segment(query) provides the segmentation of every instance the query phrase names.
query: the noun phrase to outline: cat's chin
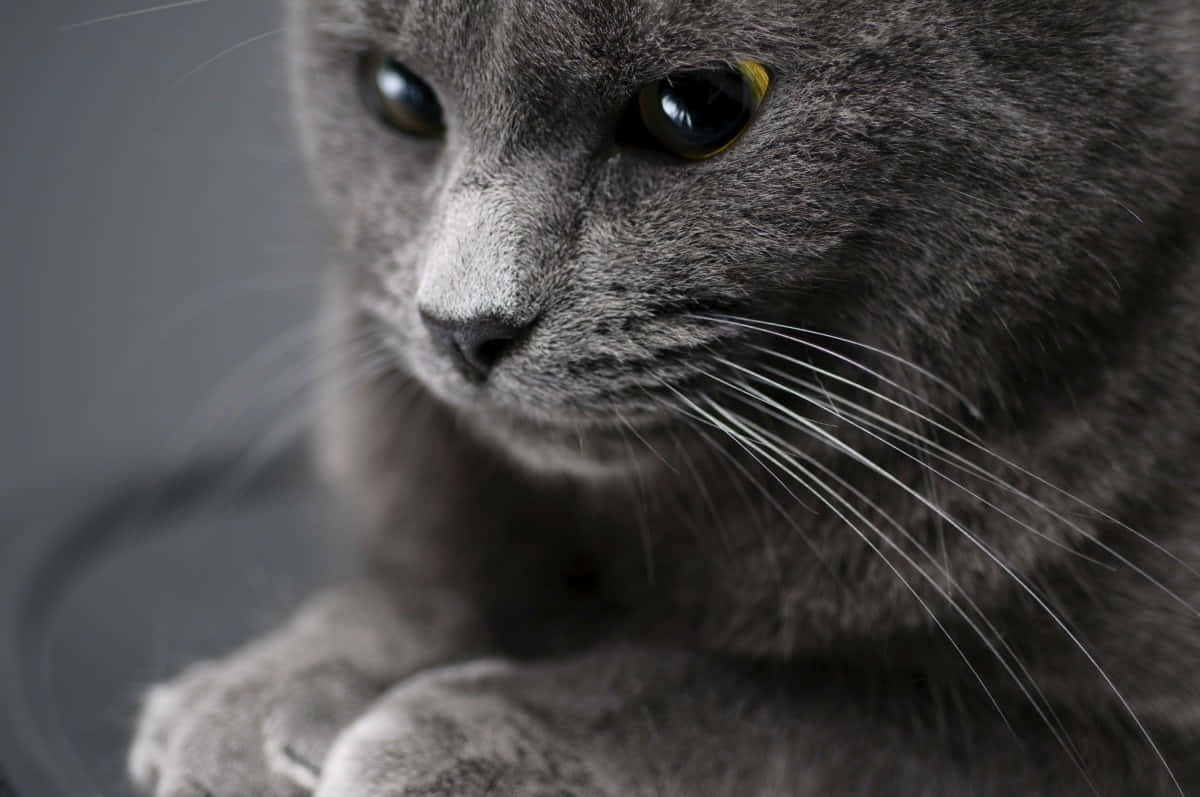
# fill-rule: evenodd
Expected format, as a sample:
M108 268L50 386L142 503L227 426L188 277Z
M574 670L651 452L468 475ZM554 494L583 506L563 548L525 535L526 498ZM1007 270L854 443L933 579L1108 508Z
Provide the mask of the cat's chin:
M469 423L479 436L520 465L535 472L551 475L566 475L598 480L623 478L636 471L655 468L661 464L651 445L651 440L661 434L661 428L650 426L643 429L614 422L555 423L508 415L500 419L495 412L471 413Z

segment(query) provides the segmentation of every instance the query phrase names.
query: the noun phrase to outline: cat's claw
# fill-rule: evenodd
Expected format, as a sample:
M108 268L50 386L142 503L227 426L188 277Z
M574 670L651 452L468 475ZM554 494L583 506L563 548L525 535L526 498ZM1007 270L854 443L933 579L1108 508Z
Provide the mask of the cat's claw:
M442 794L457 797L509 796L612 797L621 793L565 736L494 687L513 669L503 662L489 660L438 670L411 678L382 698L342 734L329 755L317 795L321 797L434 797Z

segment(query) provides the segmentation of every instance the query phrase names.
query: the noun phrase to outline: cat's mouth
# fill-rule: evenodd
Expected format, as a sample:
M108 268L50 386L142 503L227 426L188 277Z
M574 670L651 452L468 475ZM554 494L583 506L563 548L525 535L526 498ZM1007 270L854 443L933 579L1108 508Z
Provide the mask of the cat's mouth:
M654 451L675 444L681 420L677 406L682 385L667 386L664 374L643 373L640 377L591 370L581 373L578 365L517 350L482 377L434 346L416 346L393 339L391 348L399 354L399 368L420 383L431 398L456 413L480 438L537 470L590 474L624 472L655 456Z
M546 417L506 412L500 418L494 410L472 413L471 425L483 437L522 463L536 470L550 472L563 472L592 476L619 475L652 461L658 456L655 452L675 439L677 420L667 415L625 414L563 415L552 420Z
M676 443L680 418L666 403L643 391L638 391L641 399L622 401L623 395L592 395L577 398L564 393L560 385L555 392L530 390L525 384L511 378L499 378L484 384L457 383L454 379L425 384L435 399L451 408L480 437L534 470L592 475L623 473L655 457L654 451Z

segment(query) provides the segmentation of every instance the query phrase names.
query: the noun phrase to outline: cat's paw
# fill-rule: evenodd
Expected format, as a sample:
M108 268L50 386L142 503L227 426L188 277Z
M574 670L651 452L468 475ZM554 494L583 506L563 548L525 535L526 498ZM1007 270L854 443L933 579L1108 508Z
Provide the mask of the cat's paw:
M331 588L311 599L279 630L221 661L194 666L172 682L152 688L147 695L127 762L131 777L144 792L158 797L285 797L310 794L319 780L324 758L338 735L387 689L408 674L470 647L467 640L477 638L477 629L465 604L453 596L423 587L402 595L393 587L370 582L353 582Z
M311 794L320 776L322 762L339 732L354 720L383 690L385 686L341 659L290 667L276 656L255 649L221 662L195 665L175 680L148 690L128 759L129 772L138 788L155 797L291 797Z
M507 696L501 684L514 667L499 661L483 661L432 671L408 680L383 697L341 735L329 756L317 795L323 797L502 797L613 797L622 793L562 730Z

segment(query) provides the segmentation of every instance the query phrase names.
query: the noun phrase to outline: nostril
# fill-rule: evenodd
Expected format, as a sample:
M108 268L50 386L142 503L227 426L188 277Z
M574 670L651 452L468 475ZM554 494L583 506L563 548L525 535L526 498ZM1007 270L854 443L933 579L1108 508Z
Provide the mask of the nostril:
M474 353L468 350L464 352L467 358L485 370L490 370L501 357L515 338L511 336L494 337L480 341L475 347Z
M421 316L435 344L446 353L464 375L475 381L482 381L511 348L518 338L527 333L532 324L517 323L497 316L481 316L466 320L446 320L422 311Z

